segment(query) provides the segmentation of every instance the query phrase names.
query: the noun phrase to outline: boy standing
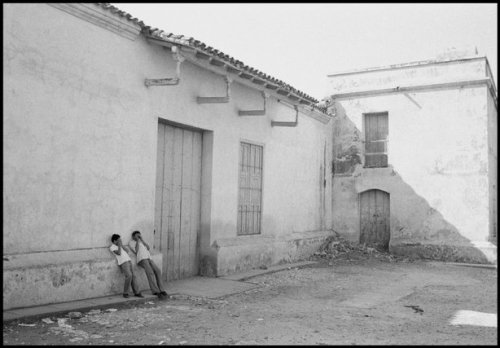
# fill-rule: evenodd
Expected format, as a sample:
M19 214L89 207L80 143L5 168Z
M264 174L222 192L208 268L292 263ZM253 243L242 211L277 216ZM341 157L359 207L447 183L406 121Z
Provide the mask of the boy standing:
M109 249L115 255L118 264L122 271L125 276L125 280L124 287L123 297L128 298L129 296L128 292L131 284L135 297L145 297L140 293L135 276L133 273L131 260L129 256L125 250L124 250L120 236L117 234L113 234L111 238L112 244Z
M140 231L134 231L132 234L132 239L129 243L129 246L133 252L135 252L137 256L137 261L138 265L145 269L146 274L152 293L160 298L165 298L169 296L164 289L161 278L161 271L156 265L151 258L149 245L144 241L141 236Z

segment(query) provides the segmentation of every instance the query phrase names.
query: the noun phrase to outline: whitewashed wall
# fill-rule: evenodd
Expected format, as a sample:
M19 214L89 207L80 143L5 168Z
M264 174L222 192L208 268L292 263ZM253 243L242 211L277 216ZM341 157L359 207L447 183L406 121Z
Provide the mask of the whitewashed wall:
M334 181L333 204L334 229L352 240L359 240L360 227L359 194L368 189L380 189L390 193L390 212L391 250L397 251L404 247L422 249L414 252L426 257L462 260L484 261L485 253L478 250L477 245L492 247L488 242L494 221L492 203L496 194L491 185L493 174L492 164L497 159L492 155L488 156L488 140L496 139L496 132L490 126L496 119L496 107L490 102L491 96L486 84L460 87L429 88L415 91L399 92L374 95L376 90L400 87L417 86L482 79L486 77L486 62L484 58L470 60L391 69L330 77L333 104L331 108L336 110L338 115L334 122L334 153L337 170ZM388 112L389 127L388 148L389 168L363 168L364 153L363 113ZM364 95L335 99L336 94L367 91Z
M240 249L246 245L271 245L280 241L322 236L331 228L331 193L331 175L326 175L326 186L322 181L323 166L331 174L331 127L301 113L298 128L271 127L271 120L294 121L295 111L270 97L266 117L238 117L238 109L259 109L262 105L261 93L234 82L231 88L231 101L227 104L197 104L196 96L222 96L225 92L225 83L222 77L186 62L182 64L180 85L145 88L144 79L175 76L175 63L168 50L148 43L126 19L120 24L131 26L138 34L123 36L46 4L5 4L4 9L4 252L9 258L3 268L21 271L35 265L53 264L90 259L114 259L107 249L112 233L121 234L126 243L132 230L141 229L146 240L153 240L158 119L162 119L206 130L202 208L202 233L206 249L211 247L216 256L216 271L220 274L257 265L264 259L271 264L287 257L286 250L273 250L266 256L258 255L250 264L238 265L239 260L247 255ZM243 139L264 145L263 212L262 236L236 237L239 143ZM40 287L69 301L68 291L54 292L50 285L40 281ZM79 294L80 298L102 295L102 290L89 290L84 294ZM42 300L26 294L26 303L38 303ZM257 247L245 252L254 256L260 252ZM95 7L98 13L112 16L108 11ZM69 273L69 282L78 280Z

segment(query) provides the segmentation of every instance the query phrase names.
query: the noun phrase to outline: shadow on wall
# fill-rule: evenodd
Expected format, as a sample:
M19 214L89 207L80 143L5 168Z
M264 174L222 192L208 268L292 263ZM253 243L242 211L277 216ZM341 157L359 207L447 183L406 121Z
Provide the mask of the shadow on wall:
M389 249L391 253L420 258L455 262L488 263L496 259L496 250L493 256L477 247L461 234L458 228L448 221L444 217L437 209L433 208L425 198L419 195L415 191L390 164L384 168L363 168L363 134L347 116L345 111L340 104L336 102L335 107L337 116L334 120L334 144L333 148L334 168L334 201L338 197L339 201L335 205L337 219L334 223L336 230L341 234L347 234L354 235L359 243L361 234L360 198L362 193L374 189L387 192L390 196L390 236ZM357 211L353 213L353 207L357 207ZM348 198L352 202L345 202Z

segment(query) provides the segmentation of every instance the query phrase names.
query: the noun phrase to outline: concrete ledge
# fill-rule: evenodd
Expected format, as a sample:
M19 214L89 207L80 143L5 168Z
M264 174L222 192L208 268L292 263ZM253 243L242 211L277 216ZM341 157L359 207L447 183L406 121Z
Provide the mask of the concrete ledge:
M317 251L319 247L323 244L328 237L335 235L335 232L328 230L326 231L300 232L296 232L286 236L287 246L287 250L288 260L299 260L307 258Z
M46 267L50 265L57 265L73 263L78 263L92 260L96 261L101 260L105 261L114 260L112 255L107 247L102 247L98 248L92 248L76 250L66 250L54 251L36 252L8 255L3 256L3 270L20 269L38 267Z
M261 266L270 266L294 261L304 259L312 255L327 238L335 233L332 231L310 231L306 232L293 233L279 238L272 238L259 236L253 239L247 238L248 243L239 242L237 238L217 241L217 276L224 276L257 268Z
M447 245L427 244L416 243L412 244L404 244L390 245L389 250L392 254L416 258L452 262L475 264L487 264L496 263L496 250L495 253L495 259L481 251L478 247L471 245Z
M4 310L9 309L37 306L113 295L122 293L124 278L112 255L108 255L108 259L91 259L68 262L53 262L53 255L47 255L46 262L41 261L35 264L27 265L25 261L20 265L11 264L7 266L4 260L3 279L3 304ZM137 278L141 291L149 289L148 282L144 270L136 265L135 256L131 255L133 270ZM156 254L151 256L157 265L162 265L162 254Z

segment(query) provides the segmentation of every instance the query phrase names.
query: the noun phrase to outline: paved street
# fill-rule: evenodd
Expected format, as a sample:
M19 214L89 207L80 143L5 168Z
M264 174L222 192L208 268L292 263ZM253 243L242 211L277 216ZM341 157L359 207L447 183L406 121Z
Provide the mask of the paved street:
M259 276L246 280L259 286L237 294L215 299L188 297L179 297L166 301L150 301L140 304L124 304L107 311L95 310L74 314L72 319L65 315L33 320L17 320L4 325L3 344L58 344L62 345L81 344L152 344L156 345L237 344L399 344L497 345L497 328L477 320L470 325L451 325L452 321L459 311L468 311L493 314L497 314L497 270L453 265L436 262L390 261L371 257L359 260L321 260L318 264L300 269L292 269Z

